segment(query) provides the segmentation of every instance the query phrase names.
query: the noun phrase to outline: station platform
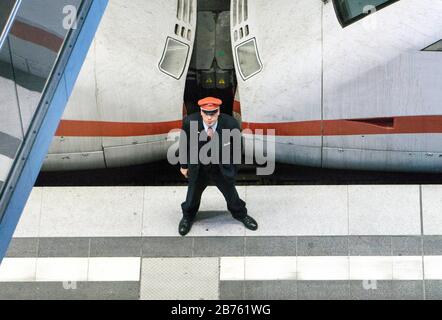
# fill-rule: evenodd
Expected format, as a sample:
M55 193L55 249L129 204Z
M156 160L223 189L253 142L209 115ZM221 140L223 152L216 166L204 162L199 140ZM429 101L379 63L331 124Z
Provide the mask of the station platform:
M199 214L189 234L182 238L178 233L178 224L181 218L180 204L185 198L187 187L34 187L6 256L0 266L0 299L260 299L442 299L442 185L337 185L315 186L270 186L237 186L240 197L246 201L249 214L259 222L258 231L249 231L228 212L222 194L211 185L204 192Z

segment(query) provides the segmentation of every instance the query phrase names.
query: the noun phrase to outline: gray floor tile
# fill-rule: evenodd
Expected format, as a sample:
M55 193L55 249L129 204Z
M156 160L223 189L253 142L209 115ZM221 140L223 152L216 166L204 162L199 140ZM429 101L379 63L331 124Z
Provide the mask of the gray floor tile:
M296 256L296 245L297 237L270 237L246 237L245 242L245 255L248 256Z
M21 283L17 282L15 283L0 283L0 299L9 300L26 300L30 299L35 300L86 300L90 299L97 300L109 299L126 300L130 300L139 299L139 282L79 282L75 284L70 284L59 282L25 282Z
M167 187L153 187L145 187L143 214L143 236L162 236L179 237L178 226L182 216L181 204L186 198L187 187L179 187L175 186ZM226 209L226 202L221 192L214 186L207 187L202 196L200 208L188 237L201 236L241 236L245 235L245 229L242 223L232 218L231 214ZM246 190L244 186L238 186L237 190L241 198L244 199Z
M194 248L193 255L196 257L208 257L212 256L216 257L225 256L244 256L244 237L206 237L204 238L195 238L194 243Z
M13 238L11 241L6 254L6 257L37 257L38 242L38 238Z
M201 299L214 300L219 299L219 258L143 258L142 263L141 286L141 299L150 300L160 300L164 299L173 300L203 300Z
M387 256L391 255L391 237L387 236L350 236L349 239L349 255L354 256Z
M31 194L30 194L19 220L18 224L14 232L13 238L37 238L40 236L39 232L39 228L41 213L42 198L43 192L44 187L33 187Z
M0 285L0 300L30 300L36 298L36 290L38 283L34 282L2 282Z
M66 289L66 284L60 283L39 283L36 294L36 299L44 299L57 300L61 299L66 300L66 299L73 300L105 300L109 299L130 300L139 299L139 282L80 282L76 284L76 289L72 288L73 287Z
M442 255L442 236L424 236L424 254L427 255Z
M220 281L219 284L219 295L220 300L242 300L244 299L243 290L244 282L242 281Z
M417 256L422 255L422 240L420 236L400 236L398 237L393 235L392 240L392 256Z
M398 300L423 300L423 281L393 281L392 284L393 299Z
M89 238L39 238L38 255L40 257L89 257Z
M133 187L109 186L107 187L64 187L44 188L42 196L39 236L46 237L141 237L144 187Z
M142 241L142 237L122 237L120 238L91 238L90 251L90 256L93 257L140 257L141 253Z
M297 281L298 300L336 300L349 299L349 281Z
M317 235L348 235L348 209L347 186L292 186L279 186L247 186L247 198L246 200L249 212L257 221L259 225L258 230L254 231L246 230L246 235L255 236L297 236L302 235L306 236Z
M419 185L348 185L348 192L349 228L349 235L421 235Z
M298 237L297 252L298 256L347 256L349 251L348 246L348 237L326 237Z
M425 287L426 299L429 300L442 300L442 280L426 280L425 283Z
M142 256L145 257L192 257L192 249L194 238L190 237L146 237L143 239Z
M350 281L350 295L352 299L359 300L388 300L393 298L393 294L392 281L377 280L369 281Z
M293 300L297 299L297 281L245 281L245 300Z
M425 235L442 235L442 185L438 185L422 185L422 204L423 226L423 230Z

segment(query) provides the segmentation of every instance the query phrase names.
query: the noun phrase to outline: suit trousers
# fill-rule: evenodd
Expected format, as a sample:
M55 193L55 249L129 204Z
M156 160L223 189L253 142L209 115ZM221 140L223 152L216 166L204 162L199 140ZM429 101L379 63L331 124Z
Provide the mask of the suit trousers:
M218 165L212 165L200 165L197 179L192 183L189 182L186 199L181 205L184 217L193 220L197 213L200 205L202 193L209 184L211 180L221 192L226 200L228 209L234 218L241 219L247 215L246 203L240 198L236 189L234 180L226 179L221 172Z

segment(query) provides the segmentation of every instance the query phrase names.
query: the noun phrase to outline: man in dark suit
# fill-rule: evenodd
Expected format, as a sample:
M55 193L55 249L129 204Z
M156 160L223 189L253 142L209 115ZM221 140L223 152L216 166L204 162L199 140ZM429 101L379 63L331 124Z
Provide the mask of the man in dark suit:
M199 209L202 194L211 179L222 193L227 203L228 209L234 218L240 221L250 230L256 230L258 226L257 222L247 214L246 203L239 196L235 186L235 179L237 172L237 167L233 160L234 142L226 133L237 128L239 134L240 128L237 120L228 115L220 113L221 100L211 97L197 101L200 108L200 113L194 113L188 116L183 120L182 133L180 140L180 152L184 147L186 152L185 161L180 158L180 169L182 174L187 178L189 182L186 201L181 204L183 217L179 224L179 233L184 236L190 231L194 219ZM207 164L207 161L202 161L200 154L201 149L208 143L214 143L218 141L215 151L219 151L217 161L210 160ZM198 157L197 161L192 162L192 157L191 153L197 151ZM197 137L197 141L193 141L198 147L193 149L192 146L192 137ZM228 158L223 156L224 152L229 152ZM211 157L211 149L207 148L209 157ZM228 137L229 142L223 143ZM226 164L225 158L229 159Z

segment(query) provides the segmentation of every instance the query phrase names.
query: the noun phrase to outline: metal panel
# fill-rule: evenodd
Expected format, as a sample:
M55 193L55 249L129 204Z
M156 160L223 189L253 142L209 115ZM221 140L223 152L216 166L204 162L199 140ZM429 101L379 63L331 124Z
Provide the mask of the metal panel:
M278 1L277 5L267 0L248 1L248 23L250 32L248 37L233 42L235 46L253 37L256 38L257 49L263 65L262 71L246 81L241 80L241 75L237 73L238 85L241 92L241 105L242 121L263 123L284 122L321 119L321 92L322 28L322 2L318 1L303 0L294 2L288 0ZM316 137L320 144L321 138ZM238 64L235 68L238 72Z
M103 151L98 151L94 152L71 153L59 154L48 154L45 159L44 163L42 167L42 171L60 171L71 170L94 169L101 169L106 167Z
M164 139L163 141L157 141L159 142L146 143L135 145L130 145L115 147L110 147L104 148L104 154L106 159L106 163L107 167L117 167L131 165L136 165L155 161L165 159L168 147L172 144Z
M194 56L195 66L194 66L197 70L201 70L210 69L212 65L215 56L216 32L215 14L211 12L198 12L198 28L196 33L195 50Z
M331 148L323 148L323 166L331 168L363 170L394 171L405 171L428 172L442 172L442 153L414 152L385 151L353 149Z
M385 134L363 135L337 136L324 136L324 143L325 147L333 148L352 149L382 150L389 151L401 151L424 152L437 152L442 153L442 134L438 133L433 134Z
M343 29L339 23L331 3L324 6L324 119L335 119L364 118L420 114L440 114L440 108L436 108L436 102L441 101L442 92L436 83L440 81L441 56L436 53L420 52L421 49L439 40L442 26L442 6L438 5L432 0L411 0L409 1L399 1Z
M219 67L223 69L233 69L234 67L232 48L231 42L230 29L230 11L220 12L216 25L216 50L215 48L216 59Z

